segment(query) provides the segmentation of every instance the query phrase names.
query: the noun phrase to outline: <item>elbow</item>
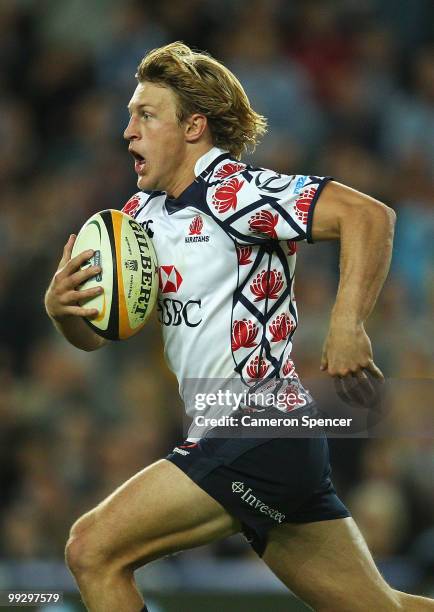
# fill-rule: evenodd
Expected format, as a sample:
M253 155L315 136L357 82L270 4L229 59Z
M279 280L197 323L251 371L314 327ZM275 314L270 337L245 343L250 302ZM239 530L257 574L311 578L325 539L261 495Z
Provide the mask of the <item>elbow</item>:
M353 205L348 207L346 219L354 226L357 226L360 232L366 236L366 238L382 240L392 244L394 236L394 231L396 220L396 213L392 208L377 200L363 195L358 200L354 200Z
M373 201L375 202L373 206L375 210L373 221L381 225L384 228L386 236L388 233L390 237L393 238L396 221L396 214L394 210L388 206L378 201Z
M391 227L394 227L396 222L396 212L390 207L383 203L376 201L378 207L382 209L383 213Z
M326 185L315 209L312 228L312 235L314 240L329 240L340 239L345 228L357 229L368 236L374 230L393 237L396 215L393 209L379 201L367 195L339 183L331 182Z
M370 226L380 228L384 231L388 231L393 235L396 219L396 214L393 209L380 201L363 194L358 194L359 197L354 199L348 210L352 218L359 218L362 223L363 221Z
M391 208L390 207L386 207L389 221L389 233L391 242L393 242L395 228L396 220L397 216L395 211Z
M391 208L387 206L386 207L389 218L389 222L392 229L394 229L396 222L397 216L395 211Z

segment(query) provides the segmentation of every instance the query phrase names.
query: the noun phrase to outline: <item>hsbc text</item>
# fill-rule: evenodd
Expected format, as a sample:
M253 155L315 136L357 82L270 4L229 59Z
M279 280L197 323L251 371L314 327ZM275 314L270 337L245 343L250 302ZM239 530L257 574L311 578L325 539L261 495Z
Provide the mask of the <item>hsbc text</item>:
M166 326L178 326L182 323L190 327L196 327L202 322L202 318L200 316L201 300L189 300L185 303L179 300L169 298L165 298L158 301L157 305L158 315L160 323Z

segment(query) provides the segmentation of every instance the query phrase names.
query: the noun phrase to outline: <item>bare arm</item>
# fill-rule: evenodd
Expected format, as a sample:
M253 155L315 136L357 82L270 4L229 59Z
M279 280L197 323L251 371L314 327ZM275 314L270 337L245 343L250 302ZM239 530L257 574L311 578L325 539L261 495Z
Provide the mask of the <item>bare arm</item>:
M364 329L364 323L373 309L388 272L391 258L395 217L394 211L376 200L338 183L330 182L324 189L315 208L313 219L312 234L314 240L340 240L340 281L335 303L332 312L329 331L324 347L321 364L321 368L333 376L344 376L350 373L359 373L364 369L370 370L374 376L381 378L382 374L374 363L370 341Z
M92 267L81 271L80 267L92 254L89 250L71 259L72 248L76 238L72 234L64 248L63 255L56 272L53 277L45 295L45 308L56 329L73 345L85 351L93 351L108 343L88 327L82 318L97 315L98 310L78 305L78 299L89 298L99 294L101 290L100 287L78 292L77 288L82 282L95 275L100 270Z

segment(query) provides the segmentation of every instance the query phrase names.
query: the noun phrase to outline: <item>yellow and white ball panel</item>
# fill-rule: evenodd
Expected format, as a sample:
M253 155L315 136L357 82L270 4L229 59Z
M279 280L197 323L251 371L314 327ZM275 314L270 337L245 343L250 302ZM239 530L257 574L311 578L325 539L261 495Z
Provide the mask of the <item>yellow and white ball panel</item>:
M89 219L84 225L78 234L72 252L72 258L84 251L90 249L94 250L94 255L86 262L80 268L85 269L91 266L96 265L103 267L103 272L89 279L79 287L80 290L90 289L98 286L102 286L104 290L102 294L79 303L90 308L96 308L99 312L98 316L93 319L93 326L97 327L101 331L106 331L109 326L109 319L111 311L111 305L113 294L113 263L109 236L104 223L102 221L100 212Z
M82 268L92 265L101 265L102 273L84 283L79 289L85 289L100 285L104 288L104 293L86 301L86 306L97 308L99 312L97 317L85 320L94 331L107 339L118 340L129 338L138 332L146 322L155 305L158 289L157 261L152 242L141 226L128 215L117 210L105 210L94 215L88 220L80 231L75 242L72 257L87 249L93 249L96 254Z
M118 327L119 339L128 338L142 327L148 318L155 304L158 290L157 259L150 239L140 225L128 215L119 211L111 211L112 215L114 247L111 248L116 254L116 274L114 274L118 298Z

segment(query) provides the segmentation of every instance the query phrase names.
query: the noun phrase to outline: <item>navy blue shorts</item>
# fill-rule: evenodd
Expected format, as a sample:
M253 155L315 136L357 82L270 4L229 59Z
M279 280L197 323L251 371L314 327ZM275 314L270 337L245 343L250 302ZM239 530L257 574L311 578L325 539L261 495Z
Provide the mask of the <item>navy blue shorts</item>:
M259 556L263 555L267 541L267 534L271 528L284 523L305 523L350 517L349 511L337 496L330 477L331 472L327 440L325 436L312 438L278 438L270 439L202 438L198 443L184 442L175 448L166 458L176 465L241 523L243 532L248 541Z

